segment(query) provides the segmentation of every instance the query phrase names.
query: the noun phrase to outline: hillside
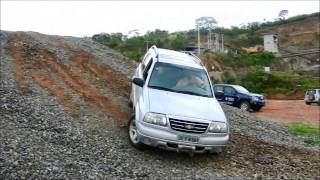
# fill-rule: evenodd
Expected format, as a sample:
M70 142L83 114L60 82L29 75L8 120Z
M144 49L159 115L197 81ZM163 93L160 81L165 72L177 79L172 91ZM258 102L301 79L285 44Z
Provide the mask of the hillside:
M140 151L132 147L127 140L127 122L133 111L127 106L130 89L130 78L136 66L135 62L124 57L118 52L90 40L81 38L57 36L51 36L33 32L11 32L1 31L0 106L0 152L1 156L0 167L0 179L25 179L30 178L45 179L49 178L56 179L150 179L156 177L160 179L170 179L174 177L180 177L187 179L233 178L237 177L252 178L300 178L304 179L318 177L320 165L317 158L319 152L319 148L304 143L311 137L307 136L296 136L291 134L287 125L260 119L255 116L227 106L222 106L231 126L232 139L225 153L219 156L206 154L190 157L186 154L152 149Z

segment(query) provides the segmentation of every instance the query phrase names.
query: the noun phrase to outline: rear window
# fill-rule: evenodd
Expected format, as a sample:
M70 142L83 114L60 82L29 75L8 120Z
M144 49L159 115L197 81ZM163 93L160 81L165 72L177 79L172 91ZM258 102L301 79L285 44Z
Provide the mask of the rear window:
M316 94L316 90L309 90L305 93L308 95L312 95Z

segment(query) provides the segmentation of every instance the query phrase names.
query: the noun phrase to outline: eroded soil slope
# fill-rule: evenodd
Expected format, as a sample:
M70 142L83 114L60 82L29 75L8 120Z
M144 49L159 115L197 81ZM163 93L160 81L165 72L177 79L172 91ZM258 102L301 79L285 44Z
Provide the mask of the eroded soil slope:
M128 119L131 114L131 109L127 106L130 89L130 78L136 65L133 61L123 57L118 53L106 47L84 39L69 37L49 36L31 32L5 32L1 31L0 126L0 179L51 178L96 179L207 179L240 177L246 179L262 177L269 178L315 178L320 176L319 171L320 167L318 147L308 146L304 143L305 137L298 137L290 135L286 126L280 124L257 119L251 115L230 107L223 106L231 125L232 138L230 144L222 155L203 154L190 157L186 154L165 151L149 148L143 151L136 150L128 144L126 129Z

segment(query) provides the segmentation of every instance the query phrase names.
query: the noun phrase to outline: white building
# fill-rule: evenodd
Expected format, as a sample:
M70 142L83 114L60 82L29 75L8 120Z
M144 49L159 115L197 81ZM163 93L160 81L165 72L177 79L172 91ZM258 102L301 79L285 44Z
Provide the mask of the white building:
M264 35L264 51L273 52L277 53L278 51L278 39L277 35L273 34L266 34L268 35Z

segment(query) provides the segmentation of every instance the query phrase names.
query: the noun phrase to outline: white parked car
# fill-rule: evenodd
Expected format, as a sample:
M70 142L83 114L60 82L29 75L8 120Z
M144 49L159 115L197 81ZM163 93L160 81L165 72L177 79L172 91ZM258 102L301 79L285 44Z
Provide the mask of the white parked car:
M169 150L181 151L185 151L193 153L212 152L220 153L229 141L229 124L221 107L214 95L210 80L206 69L198 58L192 54L157 48L153 45L145 55L141 62L138 66L132 79L132 90L130 100L133 107L134 115L131 119L129 125L129 139L132 145L138 148L142 148L146 145L157 147Z
M309 105L312 103L318 103L316 104L320 105L320 89L310 89L306 91L305 95L305 99L304 99L306 104Z

